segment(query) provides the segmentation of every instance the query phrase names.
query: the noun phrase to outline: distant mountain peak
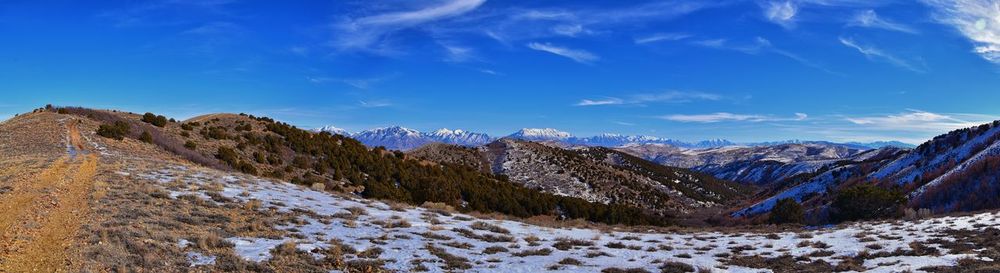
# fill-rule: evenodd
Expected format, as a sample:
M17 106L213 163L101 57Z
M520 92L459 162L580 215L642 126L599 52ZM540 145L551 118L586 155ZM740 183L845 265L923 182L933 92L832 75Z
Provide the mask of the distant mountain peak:
M458 135L462 135L469 134L470 132L460 129L451 130L447 128L441 128L432 133L432 135L443 136Z
M494 138L486 134L471 132L459 129L453 130L446 128L439 129L433 132L427 133L405 127L397 126L392 126L363 131L350 136L371 147L382 146L394 150L411 150L427 144L437 142L465 146L477 146L486 144L494 140Z
M390 127L383 127L370 130L362 132L360 133L374 133L389 134L400 135L413 136L417 136L421 134L419 131L412 129L404 127L398 126L392 126Z
M551 128L524 128L509 136L516 139L530 140L563 140L571 138L572 136L570 133Z
M331 125L327 125L329 126L325 126L318 128L317 128L312 131L319 132L328 132L332 134L336 134L348 136L351 135L349 132L344 129Z

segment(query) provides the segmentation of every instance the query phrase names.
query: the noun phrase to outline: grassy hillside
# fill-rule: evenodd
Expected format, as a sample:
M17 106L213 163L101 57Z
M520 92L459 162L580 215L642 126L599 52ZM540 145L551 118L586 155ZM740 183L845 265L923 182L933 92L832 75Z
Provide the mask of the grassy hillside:
M365 197L417 204L429 202L443 203L464 211L496 212L521 217L548 215L560 218L578 218L610 224L657 225L669 224L664 215L653 215L635 207L587 202L583 199L547 194L509 182L502 176L485 174L476 169L455 164L428 164L424 161L409 159L402 153L378 148L370 150L357 141L343 136L326 133L315 133L264 117L246 115L220 114L197 117L183 122L144 117L136 114L79 108L60 108L52 110L98 120L110 128L117 123L127 125L123 137L143 140L197 163L219 169L240 171L248 174L261 175L328 190L350 192Z

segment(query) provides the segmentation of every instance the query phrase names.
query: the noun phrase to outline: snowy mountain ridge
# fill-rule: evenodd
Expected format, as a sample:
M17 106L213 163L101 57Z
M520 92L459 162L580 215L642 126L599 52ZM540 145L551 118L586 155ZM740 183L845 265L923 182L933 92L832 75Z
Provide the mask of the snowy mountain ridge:
M594 136L581 137L553 128L524 128L506 136L515 139L542 142L554 142L569 146L586 146L619 147L639 145L668 145L674 147L686 149L706 149L726 147L744 147L773 146L787 144L814 144L837 145L863 150L890 147L911 148L915 146L896 141L882 141L866 143L857 142L839 143L823 141L788 140L782 141L760 142L735 142L721 138L692 142L646 135L628 135L613 133L605 133ZM371 147L382 146L394 150L411 150L430 143L443 143L464 146L479 146L500 139L487 134L458 129L453 130L446 128L439 129L432 132L424 132L399 126L376 128L355 133L351 133L343 129L333 126L325 126L312 130L316 132L328 132L352 137Z

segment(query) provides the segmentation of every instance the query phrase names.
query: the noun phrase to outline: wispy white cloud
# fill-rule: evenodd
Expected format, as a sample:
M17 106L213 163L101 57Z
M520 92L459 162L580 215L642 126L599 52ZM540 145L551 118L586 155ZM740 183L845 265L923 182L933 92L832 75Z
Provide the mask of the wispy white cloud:
M759 115L752 115L736 114L725 112L717 112L719 113L687 115L679 114L661 116L660 118L665 120L681 122L709 123L713 123L727 121L763 121L764 117Z
M954 27L967 38L975 44L973 51L990 62L1000 64L1000 3L989 0L921 0L934 9L934 16L936 20Z
M876 28L907 33L915 34L919 32L912 27L899 23L893 22L889 20L881 18L873 9L858 11L848 23L848 26L861 27Z
M362 89L368 89L379 83L386 81L396 76L394 73L390 75L377 77L365 78L345 78L323 77L305 77L308 81L315 84L336 83L346 84L355 88Z
M288 48L288 52L295 55L300 56L304 56L302 57L309 55L310 51L309 47L303 46L293 46Z
M723 99L723 96L715 94L700 92L691 92L672 91L663 93L647 94L638 94L629 96L625 98L613 97L606 97L598 99L584 99L575 104L577 106L590 106L613 105L642 105L652 103L684 103L701 100L702 101L715 101Z
M477 69L477 71L478 71L485 74L497 76L502 76L503 74L491 69Z
M822 65L794 53L775 46L769 40L762 37L756 37L753 42L740 44L735 44L731 43L726 39L714 39L695 41L691 44L708 48L723 50L731 50L753 55L764 53L770 53L779 55L788 58L806 66L828 73L836 75L844 75L828 69Z
M571 59L579 63L590 64L600 59L597 55L584 50L567 48L553 45L548 43L537 43L533 42L526 44L528 48L553 54Z
M881 59L895 66L919 73L927 73L927 67L921 63L916 65L913 61L905 60L875 47L862 45L850 38L840 37L839 39L842 44L856 50L870 59Z
M401 30L408 29L428 23L457 16L475 10L483 4L486 0L450 0L442 4L422 7L415 10L390 12L357 18L349 19L336 25L339 32L333 45L342 50L366 50L378 52L385 49L379 43L384 42L387 36Z
M880 6L893 2L895 0L756 0L763 12L764 19L787 29L792 29L796 27L800 21L815 20L839 20L836 18L816 18L823 17L816 14L807 14L806 9L827 8L825 9L848 8L868 8Z
M150 1L137 1L122 8L101 11L96 17L111 21L116 27L147 27L187 25L205 21L206 18L219 16L226 17L231 17L227 7L236 0L207 0L203 1L191 0L152 0Z
M558 37L575 37L603 33L623 27L632 27L636 23L662 22L678 18L697 11L725 5L735 1L694 1L672 0L654 0L638 4L622 1L621 5L596 7L576 5L572 7L504 8L491 10L474 19L465 22L460 26L442 26L438 29L441 33L470 32L481 34L507 45L520 41Z
M368 101L363 100L359 101L359 106L363 108L380 108L393 106L394 105L390 102L385 100L381 100L369 101Z
M552 32L559 35L570 37L576 37L581 35L593 33L582 25L578 24L565 24L563 25L557 25L552 28Z
M878 116L845 117L844 119L853 124L862 126L869 129L908 132L923 132L942 133L951 130L975 126L995 119L996 117L974 114L943 114L911 109L907 112L902 113Z
M639 37L634 39L635 44L644 44L663 41L677 41L689 38L692 35L681 33L657 33L649 36Z
M786 28L795 28L795 18L798 12L799 8L798 4L792 1L768 1L763 4L764 14L767 19L772 22Z
M696 100L721 100L723 96L715 94L700 92L691 92L672 91L668 92L651 94L641 94L632 96L630 101L633 103L669 102L688 102Z
M445 43L440 44L445 50L446 54L445 61L457 63L472 61L478 59L473 49L468 47Z
M793 117L777 117L768 115L750 114L737 114L726 112L716 112L718 113L688 115L682 114L667 115L658 117L658 118L670 121L690 123L707 123L730 122L766 122L789 121L802 121L807 119L808 115L801 113L795 113Z
M727 47L727 39L709 39L705 40L692 41L692 44L705 47L717 49L736 49L742 51L742 47L736 48L738 47Z
M617 105L624 104L624 100L617 98L613 98L595 99L584 99L577 103L576 106L591 106L612 105Z

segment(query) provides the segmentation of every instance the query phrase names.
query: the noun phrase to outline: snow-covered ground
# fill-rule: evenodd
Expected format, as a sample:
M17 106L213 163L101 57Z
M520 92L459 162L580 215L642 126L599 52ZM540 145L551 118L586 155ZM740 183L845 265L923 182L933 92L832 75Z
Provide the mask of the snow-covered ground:
M960 217L948 217L912 222L876 222L792 233L727 233L712 231L681 233L660 233L608 232L592 229L556 228L536 226L510 220L485 220L458 213L443 213L423 208L394 208L384 203L338 196L304 187L247 176L235 176L207 169L174 166L137 176L171 190L170 196L195 195L214 203L204 190L214 188L208 184L222 185L218 193L237 202L260 202L260 210L273 208L282 213L294 213L299 219L276 227L293 235L286 238L227 238L237 255L249 261L259 262L271 259L270 250L288 242L294 243L298 249L310 252L317 258L322 258L322 252L312 250L328 248L335 242L361 251L379 249L374 251L390 270L408 272L420 266L430 272L446 272L450 265L443 260L450 257L452 268L473 272L598 272L606 268L642 268L655 273L664 262L678 262L714 272L769 272L769 270L747 268L726 264L727 256L749 256L776 257L787 254L805 260L823 260L836 266L843 256L851 257L863 252L909 250L912 242L923 242L936 238L948 240L943 233L950 229L974 229L999 225L998 215L989 213ZM872 272L918 271L921 267L954 264L961 258L978 258L973 254L949 254L947 249L933 256L888 256L865 260L863 266ZM187 256L193 266L213 263L215 258L192 252ZM187 187L176 187L177 181L184 183ZM568 258L574 259L581 264L572 263Z

